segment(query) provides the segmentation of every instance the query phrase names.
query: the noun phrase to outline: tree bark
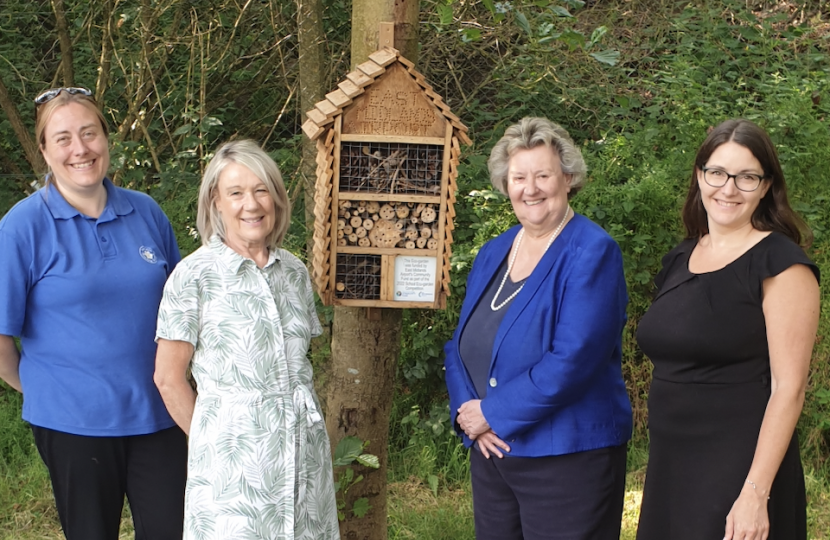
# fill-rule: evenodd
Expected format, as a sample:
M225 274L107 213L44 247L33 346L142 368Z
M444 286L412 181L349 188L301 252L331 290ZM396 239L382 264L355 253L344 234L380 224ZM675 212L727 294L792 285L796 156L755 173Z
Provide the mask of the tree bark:
M357 308L335 307L332 337L332 357L326 392L327 412L327 428L333 447L345 436L352 435L371 442L367 451L378 456L381 467L376 470L360 467L358 473L364 475L364 480L350 489L348 494L345 521L341 522L341 535L344 540L387 540L387 478L389 425L402 325L401 309ZM418 2L414 0L353 0L351 61L353 69L378 48L379 23L395 22L395 48L414 63L417 59ZM363 518L355 518L350 512L352 502L359 497L367 497L371 510Z
M315 104L323 99L327 91L325 74L329 67L325 53L325 34L322 22L323 7L322 0L297 0L297 18L299 53L299 75L300 111L307 111L313 108ZM306 250L308 257L310 271L313 249L314 206L316 186L316 142L304 137L301 144L302 157L299 171L306 228ZM329 361L323 368L321 373L315 373L315 381L324 412L327 410L327 395L325 383L328 379L328 370L331 366ZM311 346L313 356L330 346L331 332L329 326L325 326L323 335L313 340Z
M102 30L101 52L99 62L99 70L95 88L95 97L98 104L99 108L103 108L103 96L107 88L109 75L111 67L112 45L112 16L113 0L105 0L103 5L102 20L103 18Z
M380 321L370 320L367 316L367 308L336 307L334 316L331 366L327 383L327 428L333 447L346 436L355 436L370 442L366 452L379 456L380 469L356 466L356 475L363 474L365 479L349 490L345 510L346 518L340 525L342 540L385 540L387 536L387 478L389 418L391 411L395 374L399 351L402 320L402 310L370 308L381 314ZM372 508L364 517L356 518L350 512L354 500L361 497L367 497Z
M323 6L321 0L297 0L298 39L299 45L299 73L300 103L302 112L310 110L323 99L326 92L325 83L325 75L327 64L324 53L325 36L322 21ZM308 254L313 253L313 239L311 233L313 229L314 216L313 212L316 176L316 142L303 138L301 167L299 172L303 188L305 219L308 232L306 241Z
M16 105L10 96L1 76L0 77L0 107L6 114L19 142L23 149L27 160L35 173L39 175L45 172L45 164L39 151L37 143L33 139L20 115Z
M59 38L61 54L61 64L64 86L69 87L75 86L74 74L73 51L72 41L69 30L65 14L64 4L64 0L52 0L52 6L56 19L57 30Z
M418 48L418 28L419 2L412 0L353 0L351 51L353 68L366 60L369 55L378 49L379 23L384 22L395 22L394 47L399 50L404 57L417 64Z

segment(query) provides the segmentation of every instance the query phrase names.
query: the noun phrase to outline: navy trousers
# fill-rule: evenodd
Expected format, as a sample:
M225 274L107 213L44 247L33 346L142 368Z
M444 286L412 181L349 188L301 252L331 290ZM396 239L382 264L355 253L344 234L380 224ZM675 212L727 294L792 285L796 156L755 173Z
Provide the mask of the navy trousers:
M128 499L134 522L136 540L181 540L183 531L184 491L186 481L187 451L186 436L177 426L151 434L120 437L96 437L75 435L32 425L36 446L49 472L61 525L67 540L117 540L125 494Z
M475 527L477 540L619 540L625 490L626 445L606 448L564 455L534 458L521 457L485 458L476 446L470 452Z

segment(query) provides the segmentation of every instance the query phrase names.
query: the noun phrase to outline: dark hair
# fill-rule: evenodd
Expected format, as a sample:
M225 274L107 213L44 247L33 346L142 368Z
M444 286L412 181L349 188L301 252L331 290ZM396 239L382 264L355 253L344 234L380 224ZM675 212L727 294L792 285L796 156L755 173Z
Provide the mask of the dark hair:
M682 218L686 231L687 238L700 238L709 232L708 227L707 214L702 202L698 181L698 173L707 163L713 152L724 143L732 141L748 149L761 164L766 181L770 181L770 187L751 217L752 227L762 231L776 231L786 236L803 247L808 247L812 244L813 235L806 223L792 210L788 201L786 184L776 150L768 134L756 124L746 119L730 119L720 124L711 131L697 152L688 193L682 211Z

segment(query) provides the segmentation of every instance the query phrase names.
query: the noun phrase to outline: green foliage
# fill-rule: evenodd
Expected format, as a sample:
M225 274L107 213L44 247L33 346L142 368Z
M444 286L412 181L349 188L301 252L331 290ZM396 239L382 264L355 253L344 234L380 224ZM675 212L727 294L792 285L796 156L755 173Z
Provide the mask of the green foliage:
M499 3L479 9L453 4L457 20L481 21L479 28L493 28L464 49L471 59L455 58L445 40L436 38L435 47L442 57L422 56L424 72L431 81L447 80L446 86L435 85L470 129L476 144L463 155L460 171L449 315L424 313L408 318L401 358L402 385L398 421L411 417L416 403L420 422L409 419L406 425L424 427L433 406L444 401L443 387L433 382L441 373L441 358L432 354L453 331L467 274L480 245L515 223L508 201L488 186L487 155L506 127L526 115L543 115L566 127L582 149L589 168L589 184L571 201L576 210L603 226L622 247L629 294L628 323L624 333L624 370L635 410L635 439L644 441L650 365L634 340L638 321L651 302L652 279L660 267L660 260L684 235L678 212L688 189L695 152L711 127L730 117L747 117L767 129L777 146L788 182L791 202L813 230L816 240L809 253L826 275L830 267L830 212L826 209L830 194L825 178L830 165L830 68L823 15L814 12L813 22L789 24L791 19L775 12L750 11L743 1L661 4L660 9L626 4L631 17L619 18L616 5L582 9L566 6L573 19L550 7L566 3ZM825 293L814 365L801 426L804 454L813 464L822 464L830 452L830 427L825 420L830 406L822 390L830 384L828 336L830 332L830 301ZM615 66L586 61L586 45L594 43L621 53ZM477 81L478 87L461 87L461 98L451 78L444 79L446 57L453 58L454 77ZM499 8L515 25L486 26ZM491 70L485 75L480 72L482 64Z
M2 436L0 440L0 475L7 473L23 466L37 456L37 452L34 446L31 432L25 423L20 420L20 412L22 408L22 394L15 391L3 383L0 383L0 432Z
M378 456L362 452L368 445L370 441L361 441L358 437L349 436L340 440L335 450L334 465L336 471L335 482L335 491L337 499L338 518L342 521L346 518L347 495L350 488L364 480L363 475L357 474L352 465L356 464L376 469L380 466ZM353 516L359 518L364 516L372 508L367 498L361 497L352 501L351 511Z
M411 492L399 494L404 502L390 516L391 538L462 538L472 529L469 493L457 489L469 481L468 453L451 429L443 379L443 346L455 330L468 272L482 244L516 223L509 202L490 186L486 162L490 150L508 125L527 115L543 115L566 127L582 150L589 167L589 184L571 201L575 209L603 226L622 247L630 299L624 342L624 372L634 405L636 430L630 469L642 469L650 364L634 340L638 321L650 304L652 280L664 255L683 235L678 212L688 186L694 153L710 128L728 117L748 117L768 129L779 150L793 205L816 234L810 254L826 276L830 274L830 193L825 176L830 168L830 65L828 61L827 10L814 2L753 3L766 9L751 10L752 3L735 0L712 2L539 0L463 2L452 0L429 0L423 5L419 69L470 130L474 144L462 155L452 257L451 295L446 311L414 310L405 312L397 392L392 414L390 478L429 496L417 512L406 512ZM284 174L295 211L286 247L303 253L307 236L298 177L301 113L293 89L297 79L294 2L252 3L244 14L238 5L220 2L164 0L149 36L139 4L123 4L113 16L117 53L103 107L113 129L112 170L121 184L152 193L172 220L183 254L196 249L195 212L200 175L216 144L231 137L251 137L267 143ZM51 85L60 61L49 2L8 0L0 20L0 73L27 126L35 125L31 96ZM800 430L813 508L825 508L830 448L830 297L824 292L819 332ZM94 85L101 41L100 4L65 0L75 39L76 84ZM0 115L0 167L6 176L0 176L0 215L24 194L32 175L5 115ZM16 394L0 394L0 459L9 460L0 486L29 482L14 472L37 458L24 423L3 420L3 406L19 415L19 403L1 402ZM349 2L326 0L325 21L332 87L348 71ZM338 467L339 501L359 478L361 451L353 441L339 459L353 461ZM141 74L152 74L155 91L135 102ZM811 527L820 538L828 520L811 508ZM148 138L134 118L142 110ZM230 31L239 16L244 33Z

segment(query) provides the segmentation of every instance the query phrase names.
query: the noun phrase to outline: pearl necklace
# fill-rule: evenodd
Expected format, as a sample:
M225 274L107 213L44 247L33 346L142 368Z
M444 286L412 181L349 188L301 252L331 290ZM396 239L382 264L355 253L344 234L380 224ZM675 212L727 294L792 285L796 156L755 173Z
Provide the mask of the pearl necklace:
M523 227L518 236L516 247L511 256L507 270L490 304L492 311L497 311L510 302L513 298L517 296L524 286L524 283L501 303L496 306L496 301L501 292L512 269L522 241L524 232ZM570 212L569 205L562 220L551 236L547 243L543 252L543 257L565 224Z

